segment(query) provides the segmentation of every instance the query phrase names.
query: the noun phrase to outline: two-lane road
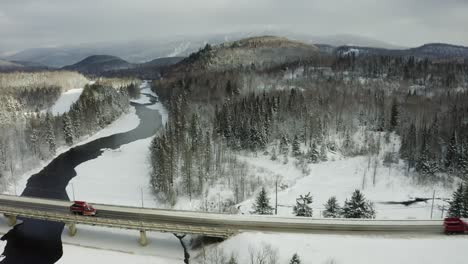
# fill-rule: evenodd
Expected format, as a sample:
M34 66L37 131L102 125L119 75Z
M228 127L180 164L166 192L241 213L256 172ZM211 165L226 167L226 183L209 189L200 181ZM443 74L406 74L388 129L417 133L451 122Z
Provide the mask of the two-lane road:
M442 233L442 220L375 220L353 219L318 219L294 217L260 216L233 215L184 211L128 207L111 205L93 204L98 211L97 217L86 217L72 215L69 211L70 201L64 201L0 195L0 212L11 215L16 215L22 217L48 220L68 223L87 224L152 231L157 231L207 235L211 236L226 237L236 233L248 231L306 233L323 232L374 232L397 233Z

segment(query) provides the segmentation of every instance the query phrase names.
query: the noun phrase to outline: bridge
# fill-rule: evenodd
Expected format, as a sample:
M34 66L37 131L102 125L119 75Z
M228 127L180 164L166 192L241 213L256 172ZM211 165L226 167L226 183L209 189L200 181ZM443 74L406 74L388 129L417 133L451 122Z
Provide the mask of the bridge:
M443 232L442 220L378 220L356 219L317 219L301 217L289 217L242 215L223 214L133 207L99 204L92 204L97 210L97 216L83 216L70 213L69 208L72 203L68 201L23 197L4 195L0 195L0 212L9 218L9 225L15 225L18 217L60 222L65 223L68 227L69 235L74 236L77 231L76 224L138 230L140 234L139 243L144 246L148 243L146 233L150 231L200 235L222 238L227 238L237 233L251 231L270 232L305 233L316 233L325 232L329 233L352 232L395 233L416 233L435 234Z

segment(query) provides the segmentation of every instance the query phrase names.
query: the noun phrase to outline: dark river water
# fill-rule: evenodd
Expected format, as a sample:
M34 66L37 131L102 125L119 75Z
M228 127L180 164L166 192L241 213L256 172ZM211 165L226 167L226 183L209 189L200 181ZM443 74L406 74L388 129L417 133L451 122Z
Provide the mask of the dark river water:
M157 110L148 109L146 106L155 103L154 97L150 95L144 94L152 99L152 103L144 105L132 103L140 120L139 126L128 132L113 135L95 140L86 144L75 147L60 155L38 173L31 176L28 181L27 185L21 196L48 198L65 200L69 200L66 190L67 185L72 178L76 176L75 167L82 163L96 158L102 154L104 149L116 149L125 144L138 140L153 136L161 126L161 116ZM40 264L52 264L59 260L63 255L61 237L64 227L63 223L52 222L40 220L28 219L21 219L23 223L17 225L1 238L7 241L3 254L5 257L0 263L11 264L29 263ZM83 256L83 262L92 263L92 259L87 256Z

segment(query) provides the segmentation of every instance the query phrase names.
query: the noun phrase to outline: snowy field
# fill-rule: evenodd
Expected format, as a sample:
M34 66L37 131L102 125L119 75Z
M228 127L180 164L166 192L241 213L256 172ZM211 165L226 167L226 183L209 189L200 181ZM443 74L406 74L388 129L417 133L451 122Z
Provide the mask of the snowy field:
M85 200L100 203L107 203L130 206L142 207L142 196L144 201L143 205L146 207L155 207L157 206L150 188L149 175L150 168L148 160L149 158L149 146L152 138L140 140L122 146L116 150L107 150L100 156L96 159L86 162L76 167L77 176L73 178L68 186L67 190L69 197L73 197L72 184L74 191L76 200Z
M438 264L442 263L465 264L468 257L468 236L423 236L416 237L408 236L342 235L312 234L314 235L285 234L244 233L236 236L214 247L224 251L229 257L231 253L239 257L239 263L249 263L249 248L260 248L266 244L271 245L278 256L278 263L287 264L295 252L299 255L303 263L334 264L394 264L401 263L424 264Z
M76 89L71 89L61 94L61 95L50 109L48 109L52 114L57 116L65 113L69 111L71 106L77 101L82 93L84 88L74 88ZM95 83L95 81L91 81L87 84L91 85Z
M416 203L409 206L398 204L384 204L384 202L395 201L406 201L416 198L432 198L434 190L438 198L450 198L453 191L452 187L445 187L441 185L427 186L417 185L411 177L406 176L404 164L394 165L390 168L380 165L376 167L375 187L373 183L374 167L368 168L368 159L362 156L358 157L341 159L309 165L310 173L306 176L295 166L292 158L288 164L276 161L271 161L268 156L259 155L258 157L248 156L241 156L241 159L248 163L257 176L268 179L274 182L278 177L280 185L285 185L289 187L278 192L278 215L292 216L292 207L299 195L306 194L310 192L314 199L312 206L314 210L314 217L320 218L326 201L332 196L336 196L341 206L347 197L349 199L354 189L360 189L368 199L374 202L378 219L430 219L432 201ZM433 218L438 219L442 218L441 206L448 203L435 199ZM246 213L251 210L253 198L241 203L241 210ZM274 203L274 188L272 187L268 190L272 203Z
M57 116L69 111L71 106L78 100L80 96L83 91L83 88L79 88L77 89L72 89L67 91L63 93L62 94L52 107L49 109L52 114Z

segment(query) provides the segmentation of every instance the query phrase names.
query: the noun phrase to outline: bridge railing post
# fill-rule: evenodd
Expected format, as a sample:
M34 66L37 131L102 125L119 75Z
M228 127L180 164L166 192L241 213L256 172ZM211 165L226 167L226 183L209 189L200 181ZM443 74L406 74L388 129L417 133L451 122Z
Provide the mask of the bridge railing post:
M148 240L146 235L146 231L142 229L141 228L140 233L139 243L141 246L145 246L148 245Z
M74 223L69 223L68 226L68 234L72 237L76 235L77 231L76 224Z
M17 218L16 215L4 215L7 217L8 221L8 225L11 226L15 226L17 222Z

